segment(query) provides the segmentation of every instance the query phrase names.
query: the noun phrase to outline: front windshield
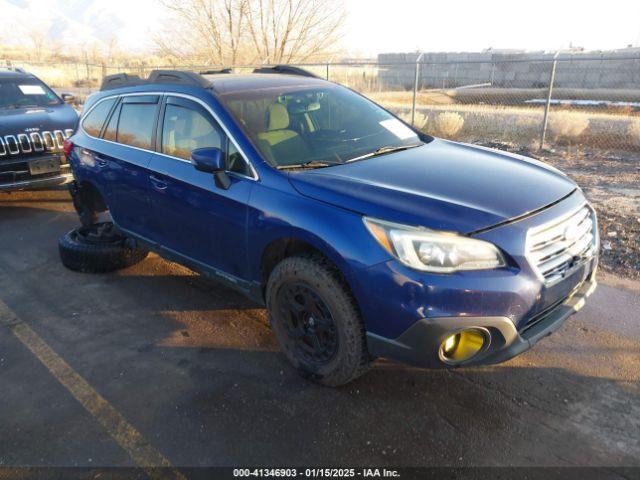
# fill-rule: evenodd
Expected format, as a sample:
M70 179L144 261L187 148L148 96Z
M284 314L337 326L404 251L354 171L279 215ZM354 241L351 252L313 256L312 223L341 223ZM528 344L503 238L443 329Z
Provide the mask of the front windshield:
M221 95L222 101L253 141L264 157L277 167L286 168L301 166L325 166L353 161L377 154L422 144L416 133L396 118L375 104L348 89L332 85L319 87L315 85L308 87L290 87L258 89Z
M33 108L52 106L59 105L61 101L47 86L37 80L28 78L24 79L0 79L0 109L10 109Z

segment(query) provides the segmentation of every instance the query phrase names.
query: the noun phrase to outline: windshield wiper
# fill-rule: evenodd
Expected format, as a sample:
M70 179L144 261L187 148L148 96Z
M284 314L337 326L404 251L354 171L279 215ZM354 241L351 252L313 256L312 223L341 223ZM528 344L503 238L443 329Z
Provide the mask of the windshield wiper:
M313 168L318 168L327 167L335 165L342 165L344 162L321 161L317 160L311 160L306 162L298 164L286 165L281 165L276 168L283 170L290 169Z
M425 144L421 143L420 144L416 144L401 146L384 146L379 148L372 152L347 160L346 163L349 163L365 159L384 154L405 150L412 148L419 147Z

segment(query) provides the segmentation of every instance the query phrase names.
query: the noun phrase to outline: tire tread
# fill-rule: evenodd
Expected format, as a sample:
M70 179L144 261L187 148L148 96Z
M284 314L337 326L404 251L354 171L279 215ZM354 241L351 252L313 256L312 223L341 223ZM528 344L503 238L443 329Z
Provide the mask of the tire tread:
M68 232L59 239L58 246L60 257L64 266L71 270L86 273L105 273L115 271L135 265L147 257L148 251L140 248L127 246L124 239L108 243L95 244L84 242L78 238L78 228Z
M348 330L347 335L349 342L344 352L345 360L339 363L333 371L327 374L319 375L313 372L305 371L293 357L294 353L286 350L286 346L279 342L289 360L306 376L319 383L329 386L339 386L350 382L367 372L370 367L371 359L366 346L366 333L357 303L340 271L324 256L317 254L292 256L284 259L275 267L269 278L267 286L267 307L273 325L274 320L271 307L275 300L275 293L274 288L285 278L300 275L301 270L311 275L315 287L328 291L333 291L335 295L334 302L339 310L333 313L345 322L344 327Z

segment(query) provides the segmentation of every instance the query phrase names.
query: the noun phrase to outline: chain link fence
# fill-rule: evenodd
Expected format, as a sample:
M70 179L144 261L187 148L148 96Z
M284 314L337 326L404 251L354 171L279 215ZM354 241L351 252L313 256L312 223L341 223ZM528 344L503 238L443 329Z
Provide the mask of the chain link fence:
M622 57L545 55L538 58L511 58L507 55L497 60L479 54L460 60L460 54L454 54L456 59L448 59L446 54L381 55L379 62L321 63L295 65L306 69L321 77L347 86L366 95L422 130L433 135L472 143L497 144L530 149L583 148L622 152L640 158L640 53ZM214 65L110 65L90 63L42 63L13 61L12 65L34 73L59 91L71 91L81 99L98 88L103 76L119 72L147 76L152 69L162 68L198 71L222 68ZM259 64L231 67L238 72L249 72Z

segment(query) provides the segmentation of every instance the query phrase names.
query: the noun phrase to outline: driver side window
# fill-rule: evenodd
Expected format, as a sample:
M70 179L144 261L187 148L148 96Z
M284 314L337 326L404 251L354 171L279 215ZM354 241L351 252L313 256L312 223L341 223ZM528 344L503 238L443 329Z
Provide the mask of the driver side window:
M166 107L162 132L162 144L161 149L162 153L187 160L190 160L191 153L194 149L206 147L215 147L224 150L224 135L211 119L196 110L179 105L168 103Z
M226 162L228 171L250 176L251 173L245 160L212 117L198 104L186 99L173 97L168 100L165 109L162 130L161 153L186 160L190 159L192 151L197 148L214 147L221 149L226 154Z

